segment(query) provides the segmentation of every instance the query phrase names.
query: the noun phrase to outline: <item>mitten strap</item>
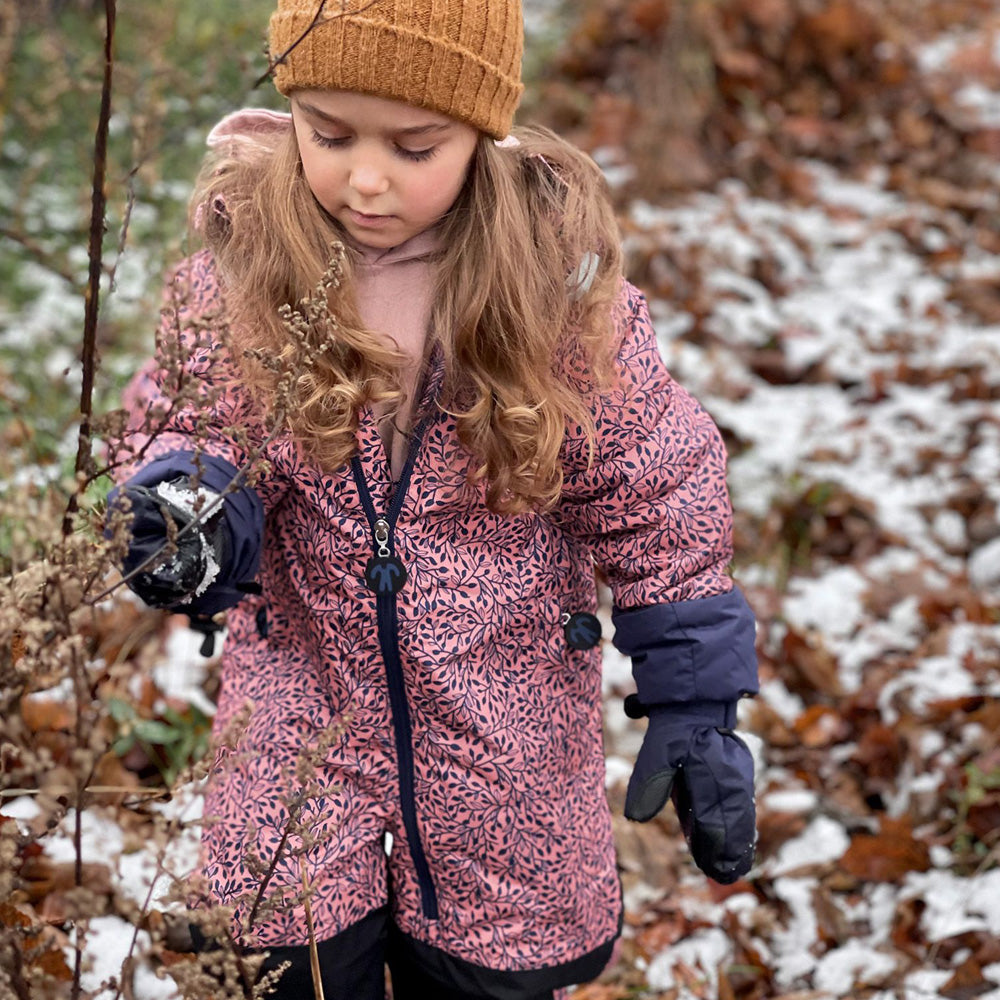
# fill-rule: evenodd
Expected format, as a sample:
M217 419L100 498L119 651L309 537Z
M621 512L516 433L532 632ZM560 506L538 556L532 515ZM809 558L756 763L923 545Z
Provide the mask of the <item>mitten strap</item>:
M698 700L686 702L676 702L648 707L648 714L651 721L662 719L673 724L680 724L693 727L704 726L727 730L731 730L736 726L737 710L737 701L723 701Z

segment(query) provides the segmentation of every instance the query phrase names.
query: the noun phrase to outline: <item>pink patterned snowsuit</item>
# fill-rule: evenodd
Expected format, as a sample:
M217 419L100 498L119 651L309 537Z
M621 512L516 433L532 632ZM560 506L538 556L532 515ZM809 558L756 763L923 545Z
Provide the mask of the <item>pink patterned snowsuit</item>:
M625 611L730 594L731 521L722 440L707 413L666 373L642 294L625 284L616 314L621 382L595 403L597 449L591 468L580 432L569 434L564 450L565 486L560 504L551 513L501 516L487 510L482 487L467 482L475 462L457 438L454 420L434 405L435 371L428 378L410 457L395 488L371 411L361 412L357 456L351 464L324 475L285 434L265 446L270 471L242 496L263 513L263 537L238 540L259 552L259 593L229 611L216 732L249 702L251 717L236 751L222 751L205 806L204 871L217 898L229 902L259 883L243 859L249 846L268 865L282 838L297 756L342 720L319 776L329 791L304 812L318 839L307 855L317 939L326 939L391 900L394 922L424 955L515 974L544 970L548 989L593 977L605 963L620 926L622 904L605 789L599 647L573 649L563 628L569 614L596 611L594 562L610 581L616 607ZM240 390L229 388L210 411L203 480L219 489L246 458L226 427L238 424L259 445L262 432ZM192 406L173 417L132 478L147 483L189 470L199 414ZM210 256L205 251L186 262L173 279L184 304L177 315L166 312L162 336L218 309L220 298ZM255 944L294 945L308 940L301 905L256 921ZM397 593L376 593L365 581L369 561L388 550L405 568L406 582ZM217 385L226 373L188 333L187 375ZM132 386L133 409L141 411L168 396L160 370L151 368ZM302 885L298 860L280 859L270 887ZM663 679L683 700L701 681L679 672Z

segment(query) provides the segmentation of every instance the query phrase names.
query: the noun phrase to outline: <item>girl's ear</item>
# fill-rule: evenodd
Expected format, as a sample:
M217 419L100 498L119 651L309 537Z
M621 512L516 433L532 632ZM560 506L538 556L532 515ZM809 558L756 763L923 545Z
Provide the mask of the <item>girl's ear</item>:
M209 228L228 228L231 224L231 219L225 201L221 195L216 195L211 199L211 203L203 202L197 205L194 211L193 220L193 229L204 236Z

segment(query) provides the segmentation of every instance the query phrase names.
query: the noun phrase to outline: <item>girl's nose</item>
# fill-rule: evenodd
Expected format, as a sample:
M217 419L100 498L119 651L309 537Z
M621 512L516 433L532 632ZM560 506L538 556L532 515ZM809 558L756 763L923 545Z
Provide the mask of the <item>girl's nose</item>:
M376 196L386 192L388 185L388 179L384 171L380 170L374 163L362 163L354 166L350 173L350 185L360 194L367 197Z

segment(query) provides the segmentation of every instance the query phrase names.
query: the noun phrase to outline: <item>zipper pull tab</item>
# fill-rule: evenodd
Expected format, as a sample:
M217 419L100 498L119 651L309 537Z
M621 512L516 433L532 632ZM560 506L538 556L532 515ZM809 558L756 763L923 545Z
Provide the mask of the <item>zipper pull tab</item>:
M379 518L375 523L373 531L377 556L381 558L387 558L391 556L391 552L389 546L389 542L391 527L388 521L384 518Z
M398 593L406 583L407 575L403 563L392 554L390 545L391 535L391 525L383 516L374 522L373 533L375 555L368 560L364 575L366 586L378 595L388 595Z

